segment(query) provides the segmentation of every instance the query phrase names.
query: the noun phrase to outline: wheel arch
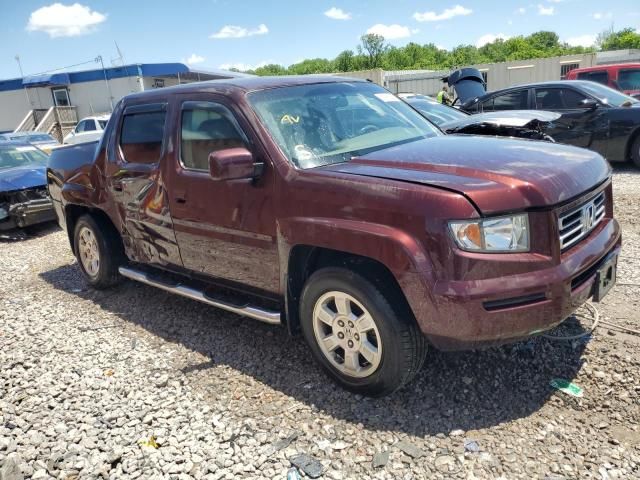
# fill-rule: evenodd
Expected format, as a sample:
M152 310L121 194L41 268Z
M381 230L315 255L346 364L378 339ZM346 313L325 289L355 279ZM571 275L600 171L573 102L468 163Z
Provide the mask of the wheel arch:
M72 250L75 255L76 249L74 235L76 226L79 219L84 215L88 215L92 217L101 228L103 228L116 238L119 240L123 252L124 248L121 237L110 217L103 210L82 205L72 204L67 204L65 207L65 216L67 233Z
M625 161L633 161L632 154L632 148L637 140L640 138L640 126L638 126L630 135L625 148Z
M410 307L399 283L389 268L377 259L366 256L329 248L303 244L299 244L291 248L287 264L287 282L285 299L286 317L287 328L291 334L299 333L300 327L299 305L303 288L308 278L315 272L323 268L330 267L344 268L355 272L370 281L377 287L390 296L394 304L411 312Z

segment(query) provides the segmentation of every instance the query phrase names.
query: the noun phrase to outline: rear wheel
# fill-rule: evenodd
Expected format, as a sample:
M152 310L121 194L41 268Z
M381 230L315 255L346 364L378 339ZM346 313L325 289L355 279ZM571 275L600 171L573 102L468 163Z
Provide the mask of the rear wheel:
M631 158L636 167L640 168L640 135L638 135L632 145L631 150Z
M334 380L349 390L366 395L379 396L393 392L411 380L423 364L426 352L426 341L411 314L385 297L374 284L354 272L339 268L325 268L314 273L304 285L301 302L301 324L304 335L316 359Z
M118 268L123 262L124 256L116 235L107 228L101 225L88 215L84 215L77 220L74 233L74 250L81 270L88 283L95 288L102 289L110 287L120 282L122 278L118 272Z

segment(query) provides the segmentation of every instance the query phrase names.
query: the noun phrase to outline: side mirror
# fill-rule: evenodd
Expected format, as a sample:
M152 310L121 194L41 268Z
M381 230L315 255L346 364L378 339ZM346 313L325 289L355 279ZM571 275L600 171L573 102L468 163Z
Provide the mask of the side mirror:
M581 102L582 103L582 107L588 110L594 110L599 107L599 103L597 100L591 99L586 99Z
M209 170L211 178L218 181L242 179L250 179L259 175L259 168L262 164L255 164L253 156L251 152L245 148L231 148L213 152L209 154Z

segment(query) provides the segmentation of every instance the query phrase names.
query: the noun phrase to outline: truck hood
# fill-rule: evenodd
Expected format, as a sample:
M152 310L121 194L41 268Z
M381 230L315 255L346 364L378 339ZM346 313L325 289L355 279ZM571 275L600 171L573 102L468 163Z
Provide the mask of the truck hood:
M4 169L0 170L0 192L4 192L24 189L42 186L46 186L46 167L39 164L31 164L22 166Z
M573 198L605 181L610 174L610 165L598 154L588 150L546 142L492 137L445 135L421 140L381 150L365 155L353 158L350 162L326 166L321 169L346 174L388 179L427 185L461 193L471 200L482 214L488 214L555 205Z

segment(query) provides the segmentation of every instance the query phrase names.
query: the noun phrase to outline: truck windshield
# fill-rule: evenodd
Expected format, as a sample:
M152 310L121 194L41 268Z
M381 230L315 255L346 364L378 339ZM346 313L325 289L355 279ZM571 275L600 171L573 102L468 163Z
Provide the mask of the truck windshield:
M48 158L46 154L34 147L30 146L4 146L0 145L0 170L10 168L36 164L46 165Z
M632 97L615 90L609 87L593 82L583 82L582 87L583 89L606 104L617 107L630 105L639 102Z
M284 153L295 166L305 169L348 161L353 157L392 146L442 134L438 129L397 97L375 84L362 82L340 82L271 89L251 93L248 97L254 109Z

